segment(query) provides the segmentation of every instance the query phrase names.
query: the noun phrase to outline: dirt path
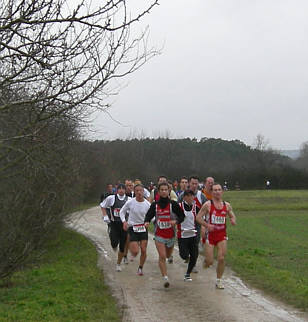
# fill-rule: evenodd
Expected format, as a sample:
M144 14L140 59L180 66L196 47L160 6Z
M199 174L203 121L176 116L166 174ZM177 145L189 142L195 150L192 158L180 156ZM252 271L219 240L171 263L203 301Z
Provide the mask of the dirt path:
M107 231L107 225L103 223L99 208L95 207L81 213L73 214L68 224L77 231L83 234L94 242L100 255L98 265L103 269L106 283L110 286L121 306L123 314L123 321L230 321L308 321L308 316L283 304L273 300L257 291L247 288L241 280L228 268L225 274L225 290L216 290L215 285L215 269L211 268L207 270L202 269L200 258L197 264L199 274L192 274L193 282L183 282L186 266L178 255L177 248L174 254L174 264L168 264L168 273L171 283L170 289L163 289L162 281L157 262L158 257L152 237L149 237L148 256L144 269L144 277L135 275L138 265L137 261L122 266L122 272L115 272L116 255L111 248Z

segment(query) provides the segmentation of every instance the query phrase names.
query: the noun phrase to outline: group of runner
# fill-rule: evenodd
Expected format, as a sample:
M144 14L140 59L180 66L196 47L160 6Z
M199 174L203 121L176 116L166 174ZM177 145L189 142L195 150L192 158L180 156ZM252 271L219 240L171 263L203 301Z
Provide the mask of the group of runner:
M221 289L225 288L222 279L224 270L227 247L226 218L229 217L232 225L236 225L236 218L230 204L222 199L223 187L211 177L206 178L204 188L200 190L199 178L195 176L181 178L179 183L180 189L175 192L172 183L164 176L159 176L157 188L153 188L150 193L142 184L140 180L126 180L124 184L118 184L115 193L109 188L109 192L103 195L100 205L104 220L108 225L109 236L112 248L118 252L116 271L121 272L121 262L128 263L127 254L128 248L133 259L140 253L139 263L137 274L142 276L147 255L148 231L150 223L153 222L154 228L154 239L159 258L158 263L165 289L171 286L167 271L167 262L173 263L173 250L176 240L178 241L179 255L188 265L183 281L192 281L191 272L197 272L196 265L199 252L199 242L204 245L205 253L204 268L210 267L213 263L215 246L217 250L217 270L216 288Z

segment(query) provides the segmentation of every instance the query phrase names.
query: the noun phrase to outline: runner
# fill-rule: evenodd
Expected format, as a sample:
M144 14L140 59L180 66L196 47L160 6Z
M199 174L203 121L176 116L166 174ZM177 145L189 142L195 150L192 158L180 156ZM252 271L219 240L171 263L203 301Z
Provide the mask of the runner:
M151 192L149 201L152 203L154 201L158 201L158 200L160 197L159 192L158 194L158 189L153 189ZM158 177L158 181L157 186L158 187L160 183L167 182L167 177L163 175L162 175Z
M204 195L205 195L207 200L211 200L212 198L212 187L214 183L214 178L210 177L207 177L205 180L205 185L202 191Z
M145 220L145 227L148 228L151 219L155 217L155 224L154 237L155 243L159 256L159 266L163 279L164 287L168 288L170 284L169 279L167 273L166 258L169 257L173 250L175 239L175 225L182 223L185 217L183 210L180 207L177 202L170 200L169 195L169 190L168 183L164 182L159 184L158 188L158 192L160 197L158 201L154 201L151 205L146 215Z
M110 183L109 182L106 186L106 193L105 191L102 195L101 193L100 199L100 203L101 202L110 195L114 194L113 189L113 185Z
M139 276L143 276L143 268L146 258L146 251L148 239L148 233L145 227L144 222L145 216L151 204L144 198L144 186L141 184L137 184L134 188L135 197L127 202L125 204L121 209L120 213L120 217L123 224L123 230L128 231L129 239L129 249L133 257L137 257L140 248L141 252L139 265L137 273ZM128 218L126 218L126 213L129 213Z
M213 186L212 200L206 202L202 207L198 214L196 219L200 224L208 229L208 234L206 244L206 268L213 264L214 252L214 247L217 247L217 271L216 287L219 289L224 289L224 285L222 279L223 274L225 265L225 258L227 250L226 218L227 214L229 217L232 225L236 225L236 218L229 203L222 200L223 191L222 186L218 183L214 183ZM206 223L203 218L203 216L206 216L209 215L209 223Z
M121 266L120 266L124 253L125 244L126 240L127 232L123 230L122 222L120 218L120 210L126 202L127 200L132 199L125 195L125 185L121 183L117 185L117 194L108 196L100 205L104 218L107 216L107 208L110 208L110 216L111 214L110 223L110 239L112 248L116 251L119 244L118 258L116 267L116 271L121 271Z
M181 258L188 262L188 266L187 271L184 277L184 281L192 281L190 274L195 266L197 261L198 255L198 233L196 225L196 216L200 209L200 208L196 206L196 203L194 199L194 192L191 190L185 190L183 196L184 201L180 203L180 207L184 210L185 218L181 224L177 225L177 232L179 251Z
M127 197L133 198L134 196L134 184L132 180L130 179L126 179L125 182L126 191L125 193ZM127 236L124 249L123 263L126 264L130 263L129 262L127 257L129 244L129 234L127 234ZM126 217L128 217L128 213L126 213Z
M196 176L190 176L189 179L189 189L193 191L194 193L194 199L196 203L196 206L201 209L202 206L207 200L204 194L198 189L199 187L199 178ZM198 245L200 241L200 231L201 229L199 224L197 225L198 235ZM178 201L181 202L183 201L183 197L184 193L183 193L178 197ZM198 273L198 271L196 267L194 267L192 271L194 273Z
M180 180L179 187L180 185L180 189L177 191L176 192L177 196L178 196L186 190L188 189L188 181L187 177L183 176L182 176Z

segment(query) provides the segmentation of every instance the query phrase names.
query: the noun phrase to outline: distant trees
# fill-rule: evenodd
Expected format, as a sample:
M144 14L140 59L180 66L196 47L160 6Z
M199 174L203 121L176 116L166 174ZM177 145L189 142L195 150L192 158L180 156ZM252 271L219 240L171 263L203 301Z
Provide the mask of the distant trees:
M229 141L211 138L204 138L199 141L192 139L168 139L164 138L152 139L142 139L88 142L88 150L96 151L98 163L92 176L100 179L100 186L93 186L92 195L99 196L100 189L109 181L114 182L127 177L140 178L145 182L155 181L158 175L165 174L171 179L178 179L183 175L198 174L202 180L207 176L214 176L216 180L223 182L227 179L229 188L234 188L236 182L239 182L241 189L249 189L264 188L265 179L270 178L273 188L301 188L308 187L308 176L298 169L294 168L292 160L272 150L264 151L253 149L238 140Z

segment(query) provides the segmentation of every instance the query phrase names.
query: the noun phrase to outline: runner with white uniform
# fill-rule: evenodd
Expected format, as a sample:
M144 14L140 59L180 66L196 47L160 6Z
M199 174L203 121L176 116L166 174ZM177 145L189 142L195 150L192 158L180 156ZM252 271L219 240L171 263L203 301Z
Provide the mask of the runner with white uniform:
M123 230L128 231L129 237L129 249L133 257L137 257L140 248L141 253L140 258L139 266L137 272L139 276L143 276L143 268L146 258L146 251L148 240L148 232L144 224L145 215L150 207L150 203L144 198L144 188L142 184L137 184L134 188L135 197L129 201L121 208L120 215L121 220L123 224ZM127 220L126 217L126 213L129 213Z
M125 195L125 184L120 183L117 188L117 194L108 196L100 205L104 219L108 218L107 211L106 211L109 207L110 211L110 239L112 248L116 251L119 244L117 265L116 266L116 271L120 272L121 268L120 264L124 255L125 244L126 240L127 232L123 230L123 226L120 217L120 211L126 202L131 199Z
M183 195L184 201L180 203L180 207L184 210L185 218L181 224L177 225L177 234L179 250L180 257L185 260L188 264L187 270L184 276L184 281L192 281L190 274L196 264L198 256L198 234L196 222L196 216L200 208L196 204L194 197L194 192L191 190L185 190Z

